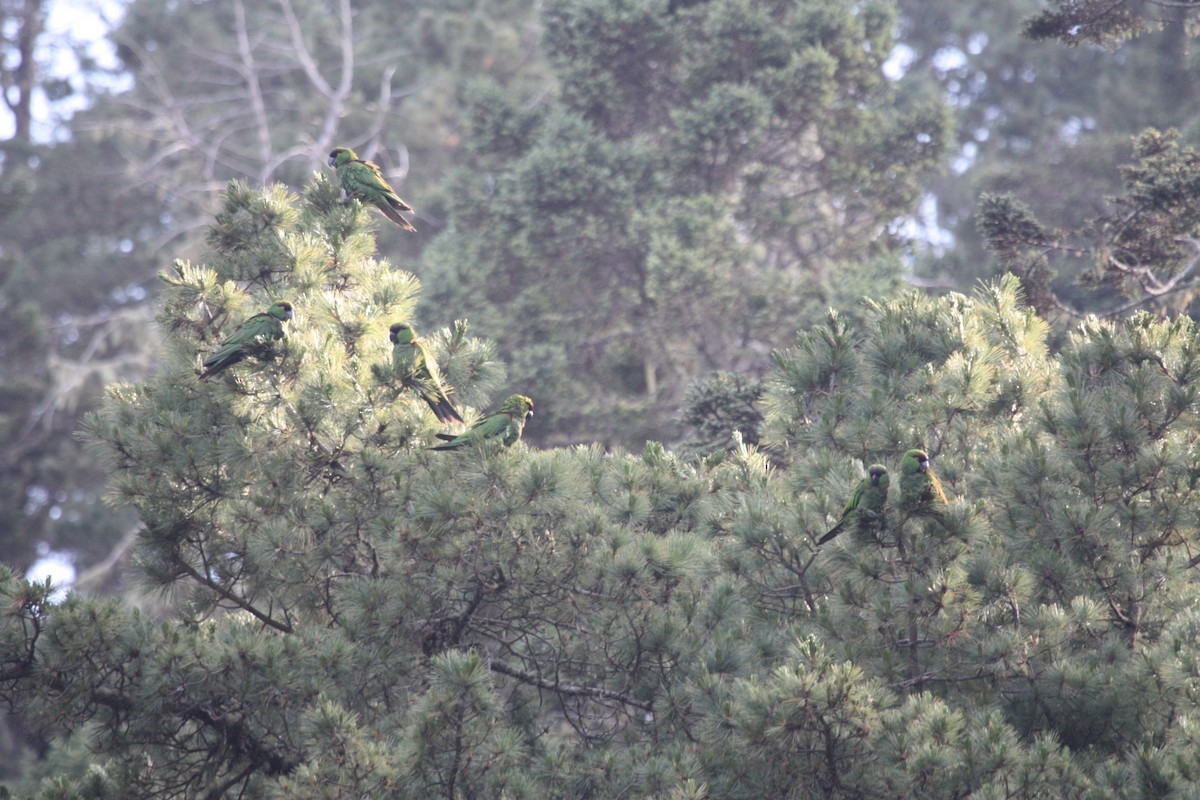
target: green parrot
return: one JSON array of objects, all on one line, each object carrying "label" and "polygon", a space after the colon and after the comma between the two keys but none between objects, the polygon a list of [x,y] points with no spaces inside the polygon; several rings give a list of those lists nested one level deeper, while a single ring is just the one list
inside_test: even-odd
[{"label": "green parrot", "polygon": [[852,518],[857,518],[859,522],[878,521],[882,519],[887,500],[889,481],[888,472],[885,466],[873,463],[868,469],[868,475],[860,480],[852,492],[837,525],[825,534],[817,542],[818,546],[836,537]]},{"label": "green parrot", "polygon": [[948,501],[938,478],[929,468],[929,457],[925,451],[913,448],[905,453],[900,462],[900,486],[901,504],[905,509],[917,511],[928,510],[937,505],[946,505]]},{"label": "green parrot", "polygon": [[408,231],[415,232],[415,228],[401,213],[411,213],[415,210],[397,195],[395,191],[383,177],[379,166],[370,161],[361,160],[351,148],[338,147],[329,152],[328,165],[335,167],[338,178],[348,197],[357,199],[366,204],[377,207],[387,218]]},{"label": "green parrot", "polygon": [[488,439],[499,438],[505,446],[510,446],[520,439],[526,421],[533,413],[534,404],[531,398],[515,393],[505,401],[499,410],[480,419],[468,431],[456,436],[442,433],[436,434],[438,438],[446,441],[446,443],[429,449],[436,450],[451,450]]},{"label": "green parrot", "polygon": [[395,374],[400,377],[404,385],[413,387],[430,408],[441,423],[463,422],[462,418],[448,398],[449,391],[444,386],[435,360],[431,358],[424,344],[417,337],[415,329],[409,324],[401,322],[391,325],[389,337],[393,345],[392,355]]},{"label": "green parrot", "polygon": [[267,311],[253,315],[242,322],[225,340],[218,349],[203,361],[204,371],[199,375],[202,379],[218,373],[239,362],[252,352],[255,344],[284,338],[283,323],[293,318],[293,307],[288,301],[277,301],[271,305]]}]

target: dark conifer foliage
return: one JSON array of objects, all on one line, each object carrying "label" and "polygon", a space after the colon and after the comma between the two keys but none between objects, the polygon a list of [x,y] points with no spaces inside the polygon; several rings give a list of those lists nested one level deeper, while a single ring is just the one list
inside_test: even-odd
[{"label": "dark conifer foliage", "polygon": [[[421,316],[417,278],[375,255],[368,212],[339,202],[328,176],[317,176],[303,196],[230,184],[203,263],[177,262],[164,276],[163,369],[146,383],[114,386],[87,433],[114,471],[114,499],[138,510],[137,575],[170,602],[174,615],[159,620],[109,599],[49,601],[48,588],[2,575],[3,698],[50,754],[36,771],[57,782],[25,791],[48,799],[61,789],[98,797],[372,796],[487,797],[602,796],[619,784],[630,797],[1072,796],[1190,785],[1195,601],[1198,334],[1191,321],[1088,322],[1057,357],[1047,347],[1049,326],[1022,302],[1015,277],[964,295],[867,303],[858,322],[833,313],[776,354],[764,391],[761,439],[687,460],[652,442],[636,455],[589,446],[552,449],[484,442],[449,456],[427,450],[443,429],[425,403],[393,379],[388,325]],[[901,455],[917,445],[929,453],[949,502],[931,510],[892,500],[877,522],[815,546],[843,512],[846,494],[873,462],[899,475]],[[460,325],[425,335],[470,421],[506,391],[496,349]],[[286,294],[296,313],[273,358],[248,359],[212,381],[195,376],[200,357],[249,311]]]},{"label": "dark conifer foliage", "polygon": [[513,376],[543,388],[534,442],[555,444],[597,440],[636,448],[645,438],[681,438],[674,419],[690,382],[714,371],[739,370],[761,375],[773,345],[832,304],[851,303],[864,293],[884,297],[898,288],[903,240],[893,223],[913,211],[921,182],[940,160],[951,128],[947,107],[932,93],[904,92],[881,71],[892,45],[892,8],[885,1],[846,6],[826,3],[713,0],[668,8],[664,0],[554,0],[543,11],[545,51],[557,79],[556,90],[527,100],[483,81],[471,88],[464,152],[452,177],[447,231],[425,251],[421,267],[432,301],[505,341]]}]

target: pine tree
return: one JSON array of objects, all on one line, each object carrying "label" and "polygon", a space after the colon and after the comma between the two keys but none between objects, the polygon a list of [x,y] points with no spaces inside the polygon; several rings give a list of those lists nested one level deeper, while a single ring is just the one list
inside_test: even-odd
[{"label": "pine tree", "polygon": [[[707,479],[658,447],[637,458],[588,448],[542,452],[481,446],[450,455],[428,452],[437,423],[424,403],[390,379],[389,323],[416,316],[417,280],[374,256],[368,216],[342,204],[326,177],[316,178],[301,203],[281,187],[256,192],[233,182],[209,235],[206,263],[173,265],[160,318],[164,356],[161,372],[146,384],[112,387],[110,401],[89,421],[89,435],[112,461],[116,500],[134,505],[142,521],[137,567],[146,583],[175,599],[179,618],[160,624],[113,601],[70,600],[51,610],[43,595],[6,575],[9,696],[37,730],[82,731],[98,754],[113,792],[130,796],[305,795],[351,784],[356,793],[403,790],[413,796],[544,796],[545,786],[604,785],[604,772],[635,769],[660,731],[677,730],[685,710],[671,694],[706,639],[692,628],[717,623],[702,603],[716,570],[704,532],[714,511]],[[459,326],[428,337],[470,420],[503,380],[494,349]],[[196,378],[200,360],[239,320],[284,297],[296,308],[285,338],[207,381]],[[584,743],[613,742],[616,762]],[[669,774],[644,779],[666,786]]]},{"label": "pine tree", "polygon": [[[866,797],[1153,796],[1185,792],[1200,772],[1192,726],[1200,684],[1197,644],[1197,330],[1190,320],[1089,321],[1053,356],[1047,323],[1023,305],[1015,277],[964,295],[868,302],[853,321],[834,312],[778,353],[767,381],[762,441],[685,459],[652,442],[635,455],[588,445],[554,449],[486,444],[449,454],[429,451],[440,427],[427,406],[390,376],[389,323],[420,317],[418,280],[375,255],[372,217],[340,202],[326,177],[317,176],[300,199],[283,189],[229,185],[202,264],[177,262],[166,275],[161,372],[141,385],[115,385],[87,432],[112,465],[115,499],[135,505],[141,520],[137,573],[174,606],[164,618],[106,599],[50,600],[51,590],[0,570],[0,692],[31,733],[46,742],[45,783],[16,791],[48,797],[422,796],[427,797]],[[951,500],[925,511],[890,502],[884,526],[861,526],[817,548],[868,462],[890,466],[915,445],[927,450]],[[430,334],[430,350],[455,386],[468,422],[506,388],[494,347],[459,325]],[[283,297],[297,310],[286,334],[210,380],[197,379],[199,361],[240,320]]]},{"label": "pine tree", "polygon": [[[910,697],[881,715],[879,743],[869,749],[871,784],[895,795],[1012,792],[1009,779],[992,772],[1002,751],[1032,795],[1076,796],[1134,786],[1141,797],[1191,780],[1190,760],[1175,761],[1190,733],[1175,722],[1190,712],[1193,675],[1171,664],[1190,636],[1190,608],[1199,590],[1194,575],[1195,527],[1182,521],[1194,506],[1196,329],[1190,320],[1162,323],[1145,314],[1120,324],[1091,320],[1074,334],[1060,357],[1049,356],[1046,323],[1017,305],[1016,279],[1010,278],[971,297],[909,298],[874,307],[874,320],[862,336],[834,316],[777,357],[780,368],[768,395],[768,440],[785,449],[801,534],[814,539],[840,511],[840,496],[829,486],[850,487],[868,462],[893,463],[910,444],[925,444],[953,501],[939,517],[915,517],[893,507],[877,539],[843,536],[813,556],[781,562],[759,576],[764,609],[793,616],[801,605],[812,610],[802,630],[889,691]],[[993,731],[961,745],[967,730]],[[856,745],[838,738],[825,752]]]}]

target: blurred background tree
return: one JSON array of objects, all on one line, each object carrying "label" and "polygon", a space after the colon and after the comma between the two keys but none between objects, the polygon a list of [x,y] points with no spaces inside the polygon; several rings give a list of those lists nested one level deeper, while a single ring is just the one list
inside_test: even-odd
[{"label": "blurred background tree", "polygon": [[474,85],[466,148],[453,175],[450,227],[426,252],[421,268],[433,303],[442,314],[465,313],[504,344],[514,375],[543,392],[538,443],[596,441],[634,446],[648,438],[679,439],[676,412],[690,381],[713,370],[762,372],[774,342],[830,305],[850,304],[861,295],[886,296],[899,286],[905,240],[896,221],[912,213],[923,180],[942,159],[951,123],[936,93],[889,80],[880,68],[893,47],[893,17],[888,2],[831,8],[830,4],[728,0],[674,5],[655,0],[614,4],[600,0],[556,0],[544,9],[546,52],[558,80],[558,91],[544,98],[527,98],[488,84]]},{"label": "blurred background tree", "polygon": [[[1184,313],[1195,316],[1200,275],[1195,268],[1200,261],[1200,214],[1196,211],[1200,195],[1200,156],[1193,148],[1181,145],[1179,131],[1147,129],[1134,141],[1134,162],[1120,166],[1123,188],[1075,230],[1055,229],[1041,222],[1025,204],[1010,195],[984,195],[980,200],[979,227],[1002,266],[1022,279],[1031,301],[1044,312],[1069,321],[1087,315],[1119,316],[1144,308],[1169,316]],[[1071,294],[1060,289],[1065,274],[1074,276]]]},{"label": "blurred background tree", "polygon": [[[1197,54],[1191,44],[1195,31],[1187,25],[1190,3],[1058,2],[1059,10],[1088,14],[1102,5],[1115,19],[1134,12],[1145,24],[1145,34],[1135,37],[1105,36],[1102,47],[1085,36],[1071,40],[1072,46],[1028,37],[1031,20],[1055,12],[1036,0],[1002,3],[899,0],[900,21],[892,68],[901,74],[919,73],[936,79],[954,110],[957,137],[945,175],[930,180],[926,185],[941,237],[919,262],[918,274],[927,283],[966,290],[978,278],[993,275],[1009,267],[990,258],[983,233],[978,229],[978,198],[983,194],[1013,194],[1052,228],[1071,232],[1107,210],[1105,198],[1120,192],[1123,177],[1116,166],[1133,160],[1133,139],[1148,127],[1181,130],[1183,144],[1196,145],[1200,132],[1192,113],[1200,88]],[[1053,290],[1071,306],[1085,310],[1111,308],[1120,294],[1077,285],[1074,268],[1054,276]]]},{"label": "blurred background tree", "polygon": [[54,2],[28,0],[0,4],[0,79],[11,115],[4,121],[9,135],[0,145],[0,371],[0,552],[6,562],[25,567],[51,549],[73,554],[81,565],[95,564],[129,541],[134,519],[127,511],[111,511],[98,503],[107,476],[76,442],[80,414],[93,406],[105,382],[146,373],[154,361],[146,331],[152,320],[146,289],[137,283],[153,270],[145,255],[132,250],[137,230],[144,228],[153,208],[153,198],[126,185],[113,141],[70,130],[71,114],[94,104],[114,82],[119,68],[102,41],[77,39],[65,26],[63,10]]}]

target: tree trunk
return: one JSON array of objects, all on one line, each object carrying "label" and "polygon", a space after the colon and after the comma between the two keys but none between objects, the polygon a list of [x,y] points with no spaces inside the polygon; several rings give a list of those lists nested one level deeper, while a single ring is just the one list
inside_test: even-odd
[{"label": "tree trunk", "polygon": [[17,26],[13,41],[6,42],[6,48],[14,45],[19,59],[13,67],[0,66],[0,82],[4,91],[4,101],[14,117],[14,133],[11,141],[26,145],[31,143],[32,112],[31,101],[37,75],[34,53],[37,40],[43,31],[45,18],[44,10],[45,0],[26,0],[0,10],[0,27],[4,27],[10,19],[15,19]]}]

